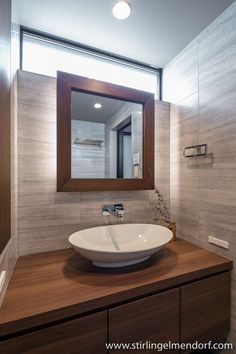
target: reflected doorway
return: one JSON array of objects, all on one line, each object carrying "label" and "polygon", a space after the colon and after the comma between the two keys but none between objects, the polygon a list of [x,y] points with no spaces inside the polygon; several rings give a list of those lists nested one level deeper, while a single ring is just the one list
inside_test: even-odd
[{"label": "reflected doorway", "polygon": [[132,140],[131,133],[132,131],[131,118],[128,118],[128,124],[126,119],[126,125],[122,127],[120,127],[117,131],[117,178],[132,178]]}]

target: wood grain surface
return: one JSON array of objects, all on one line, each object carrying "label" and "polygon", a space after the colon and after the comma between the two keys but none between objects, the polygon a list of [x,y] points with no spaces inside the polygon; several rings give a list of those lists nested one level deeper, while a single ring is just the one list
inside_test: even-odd
[{"label": "wood grain surface", "polygon": [[[179,313],[180,289],[176,288],[142,299],[109,310],[109,343],[139,343],[140,347],[144,343],[157,343],[161,344],[169,342],[178,343],[180,330],[179,326],[180,311]],[[157,349],[153,346],[153,348],[148,349],[148,347],[140,351],[140,349],[132,350],[133,353],[157,353]],[[179,350],[168,350],[167,353],[179,353]],[[114,353],[118,350],[111,350],[110,353]],[[128,354],[129,350],[123,352]]]},{"label": "wood grain surface", "polygon": [[78,255],[71,249],[21,257],[18,261],[0,312],[0,336],[48,323],[68,317],[88,313],[89,311],[100,310],[151,294],[174,287],[218,273],[232,268],[232,262],[222,257],[183,241],[177,241],[171,243],[162,251],[144,263],[128,268],[113,270],[108,270],[96,268],[89,262]]},{"label": "wood grain surface", "polygon": [[228,333],[230,328],[230,272],[226,272],[213,277],[201,280],[181,287],[181,341],[187,343],[192,342],[196,340],[204,342],[208,342],[210,340],[217,340],[223,335]]},{"label": "wood grain surface", "polygon": [[105,354],[107,353],[105,345],[107,338],[107,315],[106,311],[101,312],[80,318],[47,328],[31,333],[11,339],[5,341],[0,344],[0,354],[54,354],[52,353],[61,354]]}]

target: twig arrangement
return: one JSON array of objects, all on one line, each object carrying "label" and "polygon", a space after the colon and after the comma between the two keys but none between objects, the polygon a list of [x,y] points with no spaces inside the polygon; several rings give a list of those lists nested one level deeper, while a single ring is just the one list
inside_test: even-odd
[{"label": "twig arrangement", "polygon": [[176,241],[177,230],[176,227],[176,223],[175,221],[171,221],[170,214],[163,196],[157,186],[156,187],[155,185],[153,198],[151,202],[151,206],[154,211],[155,214],[154,219],[157,224],[160,224],[167,227],[172,231],[173,237],[172,241]]},{"label": "twig arrangement", "polygon": [[165,201],[164,198],[159,189],[156,185],[154,189],[154,194],[153,198],[151,202],[151,206],[155,213],[154,220],[159,223],[163,223],[170,224],[171,222],[171,220],[169,212]]}]

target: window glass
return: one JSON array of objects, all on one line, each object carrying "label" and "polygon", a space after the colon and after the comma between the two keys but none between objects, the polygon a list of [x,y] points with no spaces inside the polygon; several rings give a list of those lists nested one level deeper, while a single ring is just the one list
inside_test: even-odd
[{"label": "window glass", "polygon": [[150,71],[104,58],[63,44],[59,42],[53,42],[43,38],[35,37],[31,34],[23,33],[22,60],[22,68],[23,70],[37,73],[49,76],[56,77],[57,71],[62,71],[95,79],[112,83],[137,89],[154,93],[156,98],[159,98],[159,80],[158,73]]}]

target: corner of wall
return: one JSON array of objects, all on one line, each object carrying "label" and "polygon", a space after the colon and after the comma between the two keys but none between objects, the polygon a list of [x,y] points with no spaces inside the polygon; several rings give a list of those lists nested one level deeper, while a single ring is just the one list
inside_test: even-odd
[{"label": "corner of wall", "polygon": [[[3,290],[0,295],[0,307],[9,283],[17,260],[18,252],[18,231],[17,218],[18,202],[17,179],[17,82],[16,84],[17,77],[16,72],[19,66],[19,26],[12,22],[11,27],[11,64],[10,62],[11,70],[11,81],[10,104],[10,118],[11,124],[10,128],[11,152],[11,237],[3,251],[0,256],[0,271],[6,271],[7,275]],[[13,17],[13,8],[12,10],[12,19]]]}]

